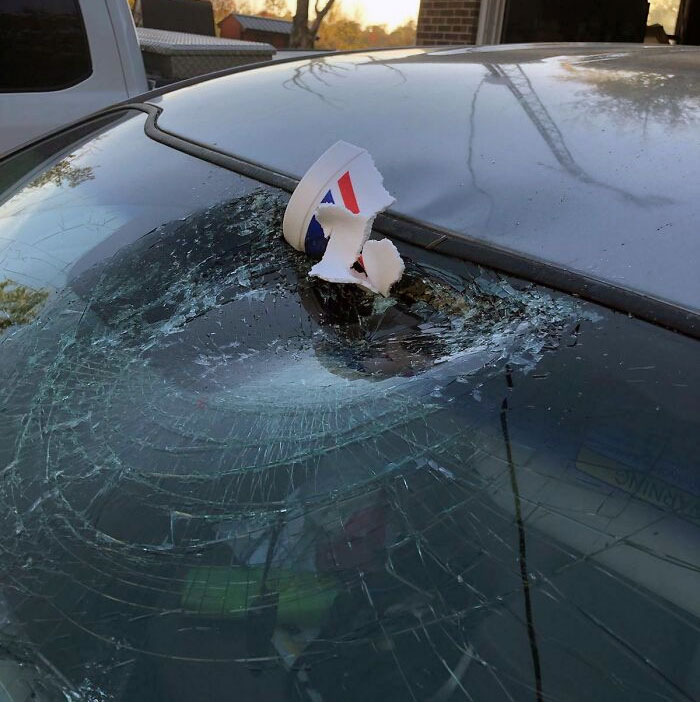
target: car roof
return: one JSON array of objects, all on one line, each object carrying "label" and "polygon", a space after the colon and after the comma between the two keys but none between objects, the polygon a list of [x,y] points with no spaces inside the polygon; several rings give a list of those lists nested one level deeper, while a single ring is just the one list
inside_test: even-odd
[{"label": "car roof", "polygon": [[334,54],[268,65],[206,80],[147,98],[162,111],[157,120],[161,130],[298,179],[324,150],[340,139],[368,148],[396,200],[393,213],[592,278],[697,313],[700,309],[700,282],[695,263],[700,257],[700,240],[696,232],[698,209],[695,185],[700,149],[696,126],[700,111],[700,48],[638,45],[545,44],[486,47],[412,48]]}]

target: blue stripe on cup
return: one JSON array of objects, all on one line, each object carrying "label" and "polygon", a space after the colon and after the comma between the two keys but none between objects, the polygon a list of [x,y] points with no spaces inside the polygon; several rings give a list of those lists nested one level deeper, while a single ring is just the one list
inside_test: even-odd
[{"label": "blue stripe on cup", "polygon": [[[306,254],[312,257],[320,259],[325,252],[327,244],[327,240],[320,224],[314,215],[311,220],[307,229],[304,244]],[[321,201],[322,203],[335,204],[331,191],[329,190]]]}]

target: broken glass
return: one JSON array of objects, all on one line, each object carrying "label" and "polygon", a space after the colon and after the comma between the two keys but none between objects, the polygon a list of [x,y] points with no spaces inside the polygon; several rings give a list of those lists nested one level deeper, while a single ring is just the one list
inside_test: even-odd
[{"label": "broken glass", "polygon": [[[0,345],[0,480],[3,657],[41,699],[110,700],[329,700],[692,700],[700,694],[699,408],[697,342],[489,270],[413,250],[404,253],[406,273],[389,298],[307,277],[313,261],[289,247],[280,236],[286,195],[246,185],[237,194],[142,231],[91,264],[72,268],[30,321],[9,328]],[[74,188],[96,187],[101,175]]]}]

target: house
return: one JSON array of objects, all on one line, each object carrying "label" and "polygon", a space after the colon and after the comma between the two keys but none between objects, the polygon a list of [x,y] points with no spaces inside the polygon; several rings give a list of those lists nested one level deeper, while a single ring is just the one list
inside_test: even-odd
[{"label": "house", "polygon": [[[417,45],[486,44],[555,41],[630,42],[643,42],[650,5],[649,0],[571,0],[567,1],[537,0],[421,0],[417,28]],[[684,0],[688,5],[693,0]]]},{"label": "house", "polygon": [[292,21],[260,16],[254,16],[232,13],[218,23],[221,37],[251,41],[264,42],[273,46],[278,49],[284,49],[289,47],[292,25]]}]

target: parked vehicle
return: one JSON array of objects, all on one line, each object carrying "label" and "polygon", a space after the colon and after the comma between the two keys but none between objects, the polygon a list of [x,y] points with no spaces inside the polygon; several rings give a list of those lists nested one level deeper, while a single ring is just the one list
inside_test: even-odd
[{"label": "parked vehicle", "polygon": [[0,145],[0,154],[7,152],[21,144],[112,104],[128,99],[147,90],[148,85],[128,3],[124,0],[5,0],[0,6]]},{"label": "parked vehicle", "polygon": [[[476,700],[637,702],[700,699],[700,346],[699,208],[697,194],[700,48],[617,45],[542,45],[359,52],[276,63],[145,95],[43,138],[0,161],[0,554],[2,617],[0,680],[18,699],[209,700]],[[289,194],[309,166],[338,138],[368,149],[397,204],[374,223],[401,248],[407,270],[388,298],[307,277],[311,260],[282,239],[281,220]]]}]

